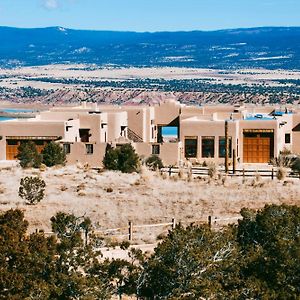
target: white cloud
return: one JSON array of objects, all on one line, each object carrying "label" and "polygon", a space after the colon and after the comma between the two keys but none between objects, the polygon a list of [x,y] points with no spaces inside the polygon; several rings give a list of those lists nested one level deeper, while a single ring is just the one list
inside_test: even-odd
[{"label": "white cloud", "polygon": [[57,0],[44,0],[44,3],[43,4],[46,9],[53,10],[58,8],[59,6],[59,4]]}]

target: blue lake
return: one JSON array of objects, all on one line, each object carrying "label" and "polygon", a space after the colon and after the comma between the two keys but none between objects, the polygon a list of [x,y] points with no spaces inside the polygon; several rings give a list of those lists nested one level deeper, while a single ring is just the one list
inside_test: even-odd
[{"label": "blue lake", "polygon": [[12,113],[27,112],[33,112],[33,110],[29,109],[1,109],[1,108],[0,106],[0,111],[6,112],[8,113]]},{"label": "blue lake", "polygon": [[[0,107],[0,111],[10,113],[20,113],[25,112],[23,113],[28,112],[33,112],[33,110],[29,109],[1,109]],[[15,118],[7,117],[1,117],[0,115],[0,122],[2,121],[11,120]]]},{"label": "blue lake", "polygon": [[2,121],[11,120],[14,118],[5,117],[1,117],[0,115],[0,123]]}]

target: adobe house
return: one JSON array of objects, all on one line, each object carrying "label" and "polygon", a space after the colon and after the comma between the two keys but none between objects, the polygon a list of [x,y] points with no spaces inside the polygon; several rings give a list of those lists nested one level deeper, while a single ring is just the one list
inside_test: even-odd
[{"label": "adobe house", "polygon": [[282,150],[287,149],[295,153],[300,153],[300,113],[296,110],[254,106],[189,106],[181,104],[174,100],[168,100],[153,106],[115,106],[111,105],[97,106],[97,104],[83,102],[80,106],[72,107],[58,107],[42,112],[34,118],[28,119],[19,119],[0,122],[0,160],[13,160],[17,154],[20,143],[31,140],[37,145],[38,151],[42,150],[48,142],[55,141],[62,144],[67,154],[67,163],[72,164],[78,162],[87,163],[94,167],[101,166],[107,144],[116,145],[124,143],[132,143],[139,155],[143,157],[147,157],[153,154],[160,156],[165,165],[177,165],[187,160],[198,162],[213,160],[218,163],[224,163],[225,151],[225,121],[228,125],[229,158],[233,160],[233,150],[236,155],[236,159],[241,163],[268,163],[272,158],[277,157]]}]

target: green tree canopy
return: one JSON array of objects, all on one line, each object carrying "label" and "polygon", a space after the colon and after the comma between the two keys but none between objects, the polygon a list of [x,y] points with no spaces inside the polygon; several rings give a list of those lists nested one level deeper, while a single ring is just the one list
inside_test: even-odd
[{"label": "green tree canopy", "polygon": [[41,164],[42,160],[42,156],[38,152],[35,144],[31,141],[27,142],[22,142],[18,148],[18,153],[17,158],[19,159],[21,167],[24,168],[31,168],[31,167],[35,168],[39,168]]},{"label": "green tree canopy", "polygon": [[106,169],[111,170],[119,170],[123,172],[124,173],[130,173],[138,171],[139,165],[139,158],[131,144],[122,144],[121,146],[114,148],[108,145],[106,149],[106,152],[103,160],[103,164]]},{"label": "green tree canopy", "polygon": [[42,154],[43,162],[46,166],[51,167],[55,165],[64,165],[66,160],[66,155],[62,147],[58,144],[52,141],[51,142],[47,144],[42,152]]},{"label": "green tree canopy", "polygon": [[31,177],[27,176],[23,178],[21,178],[19,190],[19,196],[26,201],[26,204],[33,205],[41,201],[44,197],[44,195],[46,184],[44,180],[38,177]]}]

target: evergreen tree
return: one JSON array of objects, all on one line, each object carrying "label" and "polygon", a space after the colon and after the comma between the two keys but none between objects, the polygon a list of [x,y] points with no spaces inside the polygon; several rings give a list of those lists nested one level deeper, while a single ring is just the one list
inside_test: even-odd
[{"label": "evergreen tree", "polygon": [[23,199],[25,199],[27,205],[28,204],[33,205],[41,201],[44,197],[44,193],[46,185],[44,180],[38,177],[28,177],[28,176],[24,178],[21,178],[19,190],[19,196]]},{"label": "evergreen tree", "polygon": [[33,141],[28,141],[30,142],[22,142],[18,148],[18,153],[17,158],[19,159],[21,167],[24,168],[31,168],[31,167],[35,168],[39,168],[41,164],[42,160],[41,154],[38,153],[36,146]]},{"label": "evergreen tree", "polygon": [[119,148],[113,148],[111,145],[107,144],[106,149],[105,155],[103,161],[103,163],[104,167],[108,170],[118,170],[119,164],[118,166]]},{"label": "evergreen tree", "polygon": [[47,144],[42,152],[42,154],[43,162],[46,166],[51,167],[55,165],[64,165],[66,160],[66,155],[62,147],[58,144],[52,141],[51,142]]},{"label": "evergreen tree", "polygon": [[115,148],[113,148],[108,145],[106,149],[105,158],[104,156],[103,163],[104,167],[109,170],[119,170],[123,172],[124,173],[130,173],[138,171],[139,163],[139,158],[131,144],[124,144],[119,147]]},{"label": "evergreen tree", "polygon": [[160,169],[163,168],[163,164],[161,158],[159,156],[155,155],[151,155],[151,156],[147,158],[145,162],[147,167],[151,169],[152,170]]}]

